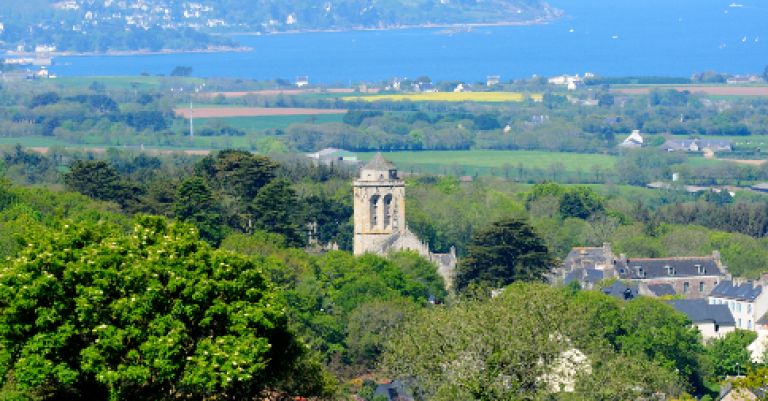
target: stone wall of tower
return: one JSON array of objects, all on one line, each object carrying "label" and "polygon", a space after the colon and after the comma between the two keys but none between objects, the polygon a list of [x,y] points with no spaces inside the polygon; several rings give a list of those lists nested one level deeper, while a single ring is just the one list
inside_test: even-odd
[{"label": "stone wall of tower", "polygon": [[359,255],[367,252],[382,253],[381,247],[394,235],[405,233],[406,228],[405,211],[405,189],[403,181],[386,179],[381,181],[355,181],[354,188],[354,254]]}]

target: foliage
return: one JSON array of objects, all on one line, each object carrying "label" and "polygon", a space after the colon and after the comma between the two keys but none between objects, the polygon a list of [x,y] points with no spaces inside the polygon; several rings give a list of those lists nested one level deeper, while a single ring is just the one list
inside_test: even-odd
[{"label": "foliage", "polygon": [[194,177],[186,180],[179,186],[177,198],[174,207],[174,215],[180,220],[192,223],[199,231],[202,238],[214,244],[218,244],[224,238],[224,232],[222,226],[222,213],[219,205],[214,198],[213,194],[204,181],[198,177]]},{"label": "foliage", "polygon": [[[556,399],[599,400],[636,399],[658,392],[674,395],[680,392],[674,374],[642,356],[620,354],[603,347],[582,347],[576,344],[580,339],[592,341],[580,321],[583,316],[575,314],[569,299],[561,290],[540,284],[516,283],[506,289],[502,295],[491,300],[467,301],[454,306],[424,311],[408,323],[399,335],[385,348],[384,365],[389,373],[400,378],[419,377],[414,385],[417,395],[423,399],[442,400]],[[572,392],[560,392],[570,386]]]},{"label": "foliage", "polygon": [[253,223],[256,228],[282,235],[289,246],[303,246],[306,242],[304,232],[300,224],[303,213],[299,206],[299,202],[296,194],[287,181],[282,179],[277,179],[268,183],[259,191],[254,200],[252,205],[254,219]]},{"label": "foliage", "polygon": [[175,399],[179,397],[240,399],[254,396],[267,389],[280,389],[287,385],[300,385],[286,390],[309,394],[326,391],[319,367],[305,357],[305,351],[288,329],[283,303],[264,273],[264,265],[213,249],[199,241],[194,230],[185,225],[169,223],[157,218],[139,218],[131,234],[125,235],[107,225],[70,225],[30,246],[3,271],[0,296],[1,338],[3,346],[3,384],[30,394],[49,394],[53,397],[72,399]]},{"label": "foliage", "polygon": [[136,192],[134,187],[123,181],[115,169],[108,163],[104,161],[88,161],[76,160],[71,166],[69,172],[64,175],[64,181],[68,188],[98,200],[111,201],[117,203],[124,208],[131,204],[135,200]]},{"label": "foliage", "polygon": [[458,289],[463,289],[473,283],[488,288],[499,288],[516,281],[530,281],[541,280],[546,272],[554,265],[555,261],[543,241],[530,225],[520,220],[512,219],[495,222],[489,227],[475,233],[469,246],[467,255],[460,263],[456,273],[455,284]]},{"label": "foliage", "polygon": [[713,374],[718,378],[724,378],[728,376],[739,375],[745,373],[752,365],[751,355],[747,347],[757,338],[757,334],[751,331],[737,330],[728,334],[722,338],[712,340],[707,346],[707,351],[712,362],[713,366]]}]

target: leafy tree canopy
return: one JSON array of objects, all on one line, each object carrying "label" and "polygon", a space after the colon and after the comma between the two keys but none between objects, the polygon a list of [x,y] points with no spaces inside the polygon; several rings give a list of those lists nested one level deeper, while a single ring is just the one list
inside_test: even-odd
[{"label": "leafy tree canopy", "polygon": [[319,367],[306,358],[304,348],[297,343],[289,329],[283,302],[264,273],[264,262],[253,262],[226,252],[214,250],[199,240],[195,230],[185,224],[169,223],[159,218],[139,218],[129,235],[105,224],[82,224],[66,226],[24,249],[19,256],[3,268],[0,280],[0,371],[4,392],[18,394],[20,399],[30,399],[36,395],[57,399],[98,399],[167,400],[183,398],[200,399],[251,399],[266,389],[285,390],[307,395],[322,393],[327,383]]},{"label": "leafy tree canopy", "polygon": [[516,281],[530,281],[541,280],[543,276],[553,265],[555,261],[544,242],[529,224],[519,219],[509,219],[492,223],[489,227],[475,233],[469,246],[467,256],[460,262],[456,276],[456,285],[457,289],[463,289],[473,283],[488,288],[499,288]]}]

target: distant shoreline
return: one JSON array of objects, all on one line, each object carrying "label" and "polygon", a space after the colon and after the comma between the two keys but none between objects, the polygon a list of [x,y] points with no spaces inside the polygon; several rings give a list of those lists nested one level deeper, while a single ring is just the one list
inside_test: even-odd
[{"label": "distant shoreline", "polygon": [[224,33],[216,34],[220,36],[255,36],[278,35],[294,34],[313,33],[334,33],[360,31],[390,31],[416,29],[435,29],[439,28],[448,29],[473,28],[490,27],[517,26],[523,26],[544,25],[555,21],[563,16],[562,12],[554,15],[523,21],[511,21],[468,23],[451,23],[435,24],[431,23],[408,25],[393,25],[381,27],[367,27],[359,26],[347,28],[319,29],[303,29],[267,32],[251,32],[247,31],[243,32]]},{"label": "distant shoreline", "polygon": [[[544,25],[555,21],[563,16],[563,12],[556,12],[546,16],[524,21],[507,21],[480,23],[455,23],[435,24],[431,23],[408,25],[395,25],[380,27],[369,27],[359,26],[347,28],[312,29],[303,29],[267,32],[256,32],[250,31],[242,32],[214,33],[213,36],[254,36],[285,35],[309,33],[332,33],[362,31],[389,31],[415,29],[460,29],[490,27]],[[93,51],[82,52],[70,51],[58,51],[50,52],[50,57],[77,57],[110,56],[162,55],[181,54],[216,53],[237,53],[254,51],[252,47],[244,46],[211,46],[206,48],[184,50],[180,49],[142,50],[109,50],[105,52]],[[35,52],[16,52],[8,50],[4,51],[0,50],[0,55],[4,55],[16,57],[36,57]]]}]

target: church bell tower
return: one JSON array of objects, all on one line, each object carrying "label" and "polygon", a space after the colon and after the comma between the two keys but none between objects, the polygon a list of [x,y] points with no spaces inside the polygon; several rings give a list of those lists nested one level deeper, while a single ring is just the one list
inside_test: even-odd
[{"label": "church bell tower", "polygon": [[386,244],[388,239],[406,232],[405,217],[405,186],[403,181],[398,178],[396,167],[385,160],[381,154],[377,153],[375,157],[362,168],[358,179],[354,181],[354,255],[360,255],[368,252],[375,253],[381,253]]}]

